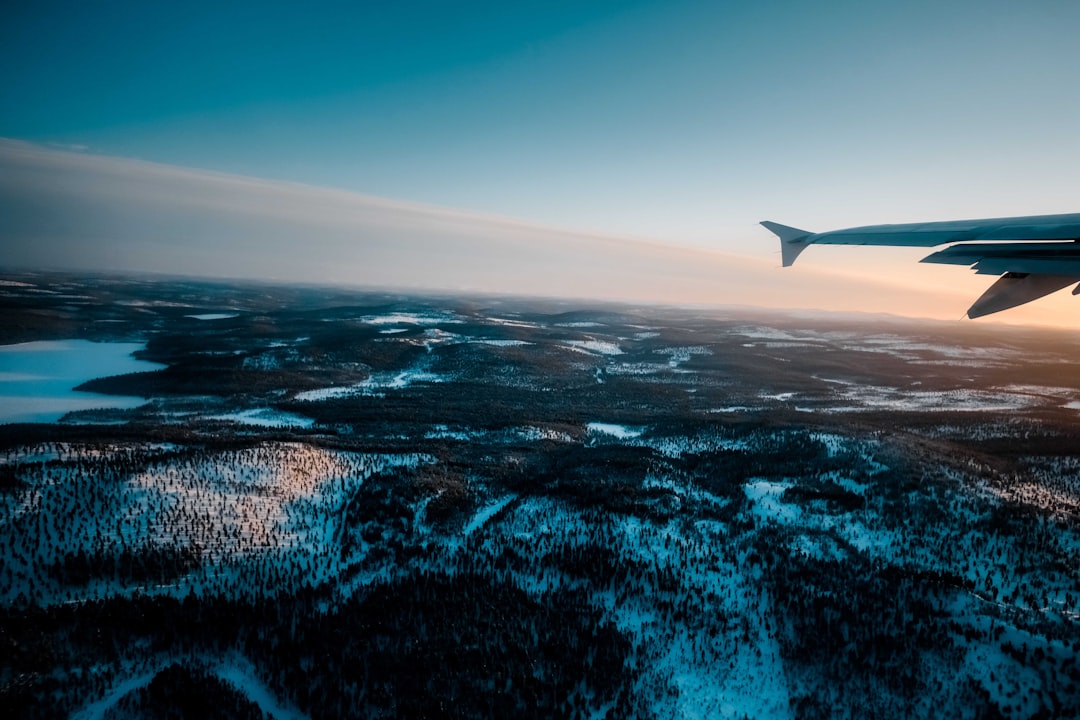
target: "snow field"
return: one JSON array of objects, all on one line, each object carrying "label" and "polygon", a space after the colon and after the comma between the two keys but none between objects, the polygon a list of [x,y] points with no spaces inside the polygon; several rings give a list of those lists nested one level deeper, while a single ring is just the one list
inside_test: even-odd
[{"label": "snow field", "polygon": [[[10,602],[22,588],[29,588],[39,602],[48,602],[59,589],[50,583],[47,568],[78,552],[112,555],[152,548],[187,549],[203,561],[171,590],[179,594],[189,588],[206,590],[218,583],[251,580],[262,575],[289,582],[316,581],[337,572],[336,555],[321,552],[333,544],[342,502],[352,488],[374,473],[397,467],[413,467],[429,459],[419,454],[377,455],[329,451],[300,444],[273,443],[246,449],[209,453],[182,449],[163,457],[160,446],[144,456],[137,445],[94,460],[40,465],[15,464],[29,487],[15,496],[1,495],[0,535],[6,535],[4,566],[0,574],[0,596]],[[56,447],[24,449],[14,457],[39,458],[48,453],[67,455],[71,449]],[[93,580],[84,588],[85,598],[125,589]],[[302,570],[305,576],[289,579],[286,575]],[[254,576],[241,578],[247,568]]]},{"label": "snow field", "polygon": [[[657,717],[685,718],[734,717],[790,718],[785,677],[777,643],[765,628],[770,605],[744,571],[745,553],[732,550],[723,525],[709,520],[685,527],[680,520],[657,525],[629,516],[596,516],[547,499],[529,498],[512,505],[500,505],[499,510],[510,507],[508,514],[485,526],[483,534],[469,544],[473,556],[499,556],[509,547],[519,560],[509,574],[515,584],[540,597],[566,589],[586,589],[594,604],[604,610],[637,646],[638,664],[644,669],[637,690],[654,699]],[[557,558],[589,557],[602,547],[614,564],[610,578],[603,571],[587,577],[561,569]]]},{"label": "snow field", "polygon": [[[667,490],[677,511],[654,517],[626,514],[488,486],[478,509],[454,530],[428,524],[421,499],[406,541],[424,552],[377,557],[378,539],[340,553],[345,499],[373,474],[435,461],[423,455],[373,455],[324,450],[300,444],[269,443],[246,449],[209,452],[165,446],[111,446],[92,454],[66,443],[9,450],[0,460],[17,468],[29,488],[3,499],[1,593],[33,583],[35,597],[47,603],[131,590],[96,582],[76,590],[51,585],[47,568],[67,550],[197,546],[204,564],[152,591],[173,594],[224,592],[240,597],[272,594],[302,582],[336,581],[338,598],[413,572],[489,571],[545,602],[578,590],[633,642],[639,694],[651,698],[658,717],[791,718],[798,697],[831,697],[820,681],[782,655],[788,629],[768,588],[771,569],[757,543],[767,536],[780,558],[801,557],[841,565],[870,558],[876,567],[939,576],[957,602],[955,627],[919,672],[941,678],[960,672],[958,683],[976,682],[1000,705],[1025,716],[1065,692],[1059,676],[1036,671],[1022,653],[1049,652],[1059,664],[1075,660],[1073,647],[1031,629],[1077,622],[1079,546],[1061,504],[1075,496],[1074,467],[1066,460],[1025,459],[1031,475],[1001,481],[976,463],[914,465],[902,479],[880,460],[878,443],[826,432],[758,431],[737,436],[720,428],[691,438],[608,432],[606,442],[653,447],[660,458],[642,481],[643,491]],[[760,451],[799,446],[820,463],[839,462],[842,470],[806,468],[806,476],[753,475],[741,482],[742,498],[713,496],[663,459],[713,451]],[[839,511],[820,499],[794,500],[784,492],[817,485],[855,494],[863,506]],[[964,701],[962,690],[944,687],[915,701],[914,709],[934,713],[931,698]],[[745,501],[745,509],[723,521],[687,510],[694,507],[722,508]],[[432,426],[432,439],[477,440],[470,429]],[[1015,514],[1009,504],[1022,501],[1057,509],[1058,515]]]}]

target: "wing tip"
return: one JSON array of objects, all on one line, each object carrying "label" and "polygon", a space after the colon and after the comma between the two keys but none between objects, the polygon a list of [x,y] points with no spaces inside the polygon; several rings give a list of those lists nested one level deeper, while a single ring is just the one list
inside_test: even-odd
[{"label": "wing tip", "polygon": [[767,220],[759,223],[778,237],[781,242],[782,265],[786,267],[791,266],[799,255],[807,246],[815,233]]}]

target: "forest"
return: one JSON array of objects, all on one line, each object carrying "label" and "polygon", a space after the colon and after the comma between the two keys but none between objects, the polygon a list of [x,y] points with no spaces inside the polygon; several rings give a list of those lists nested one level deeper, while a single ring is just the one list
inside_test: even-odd
[{"label": "forest", "polygon": [[325,289],[19,276],[75,300],[0,285],[9,312],[0,315],[10,341],[47,342],[66,337],[144,343],[137,355],[165,368],[92,380],[88,389],[145,397],[140,407],[72,410],[55,422],[0,424],[0,700],[11,718],[635,717],[1080,717],[1080,454],[1075,419],[1080,377],[1066,362],[1076,341],[1034,332],[948,337],[940,326],[860,324],[851,318],[800,318],[615,306],[581,308],[555,301],[391,296]]}]

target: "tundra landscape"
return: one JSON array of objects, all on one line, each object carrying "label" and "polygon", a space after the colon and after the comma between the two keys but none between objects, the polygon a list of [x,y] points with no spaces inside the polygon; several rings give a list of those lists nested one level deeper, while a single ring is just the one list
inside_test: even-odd
[{"label": "tundra landscape", "polygon": [[1080,344],[1074,333],[869,316],[620,305],[564,300],[395,294],[327,288],[44,273],[7,273],[0,283],[0,585],[0,703],[9,717],[428,718],[551,717],[581,718],[1074,717],[1080,715]]}]

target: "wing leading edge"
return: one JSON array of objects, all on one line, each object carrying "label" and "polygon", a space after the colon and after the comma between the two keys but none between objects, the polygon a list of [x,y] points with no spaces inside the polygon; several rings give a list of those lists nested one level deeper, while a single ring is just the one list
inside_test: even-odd
[{"label": "wing leading edge", "polygon": [[[975,318],[1001,311],[1032,301],[1080,281],[1080,213],[1052,215],[868,226],[815,233],[767,221],[760,223],[780,238],[783,267],[790,266],[804,249],[812,244],[834,244],[930,247],[947,244],[951,246],[928,255],[920,262],[966,265],[981,274],[993,274],[1002,276],[967,310],[968,317]],[[1080,294],[1080,283],[1072,293]]]}]

